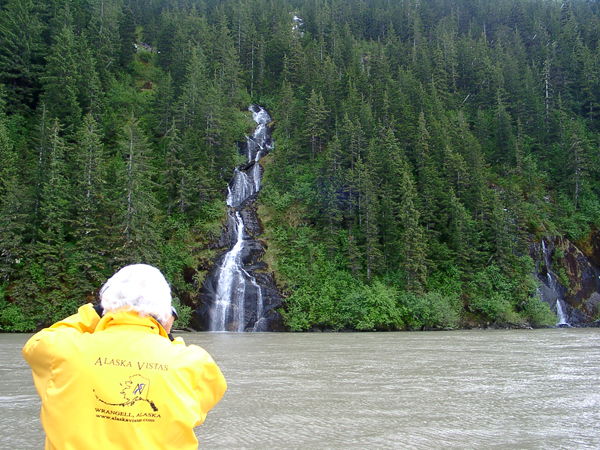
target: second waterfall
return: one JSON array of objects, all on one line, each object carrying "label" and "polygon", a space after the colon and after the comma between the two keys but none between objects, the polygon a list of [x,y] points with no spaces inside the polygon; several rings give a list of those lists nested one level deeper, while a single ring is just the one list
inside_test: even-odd
[{"label": "second waterfall", "polygon": [[203,329],[214,331],[267,331],[273,328],[273,323],[277,322],[278,314],[273,310],[282,303],[275,286],[273,275],[264,271],[266,264],[258,259],[264,254],[263,244],[256,239],[261,232],[261,226],[256,213],[256,195],[261,188],[262,168],[258,161],[271,151],[273,147],[268,126],[271,120],[267,111],[260,107],[254,105],[249,108],[257,125],[252,135],[248,137],[242,149],[248,159],[247,163],[236,168],[228,187],[227,198],[228,213],[227,224],[222,240],[231,248],[217,260],[214,268],[205,280],[200,298],[202,305],[197,311],[198,317]]}]

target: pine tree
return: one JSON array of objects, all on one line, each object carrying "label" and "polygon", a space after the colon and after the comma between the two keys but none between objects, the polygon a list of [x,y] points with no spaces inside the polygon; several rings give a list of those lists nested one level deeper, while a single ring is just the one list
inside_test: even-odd
[{"label": "pine tree", "polygon": [[154,170],[150,161],[150,147],[138,121],[132,116],[124,126],[119,144],[124,163],[125,163],[119,178],[124,189],[121,199],[120,211],[122,224],[121,237],[124,247],[123,259],[127,262],[145,262],[150,263],[157,259],[156,246],[157,240],[156,219],[157,209],[154,194],[155,183],[153,179]]},{"label": "pine tree", "polygon": [[174,121],[173,117],[175,113],[174,96],[174,91],[171,74],[169,73],[157,82],[154,108],[156,112],[155,124],[156,122],[156,133],[160,136],[166,135],[171,126],[173,126]]},{"label": "pine tree", "polygon": [[585,132],[585,126],[581,124],[578,120],[572,118],[567,126],[568,131],[567,142],[568,149],[567,154],[568,182],[575,209],[578,209],[581,195],[583,191],[587,175],[589,165],[587,156],[589,144]]},{"label": "pine tree", "polygon": [[472,265],[472,261],[477,261],[477,243],[475,239],[475,229],[474,224],[466,208],[451,190],[450,195],[450,211],[449,215],[450,219],[449,228],[448,232],[450,237],[450,249],[454,252],[458,267],[463,270],[468,271]]},{"label": "pine tree", "polygon": [[186,195],[186,186],[189,182],[184,169],[185,165],[181,159],[182,155],[182,145],[178,130],[174,122],[165,137],[164,150],[164,162],[163,185],[166,192],[167,202],[167,214],[171,215],[176,210],[183,214],[189,205],[189,201]]},{"label": "pine tree", "polygon": [[[50,129],[49,138],[48,172],[43,184],[40,205],[40,222],[35,241],[30,245],[28,257],[32,273],[38,270],[38,276],[32,281],[35,285],[32,290],[28,290],[29,294],[38,314],[42,314],[42,323],[52,322],[61,317],[74,313],[83,300],[82,293],[76,280],[77,273],[75,261],[68,242],[71,217],[69,212],[72,196],[71,187],[67,177],[68,168],[65,159],[67,148],[62,137],[59,122],[55,119]],[[18,286],[19,297],[26,293]]]},{"label": "pine tree", "polygon": [[286,137],[290,139],[292,128],[293,130],[295,108],[294,107],[294,93],[289,83],[285,79],[282,85],[278,111],[280,117],[280,125],[286,133]]},{"label": "pine tree", "polygon": [[183,84],[181,97],[179,98],[178,113],[181,129],[185,132],[188,128],[202,129],[204,126],[205,118],[203,115],[203,103],[207,95],[208,88],[206,68],[206,59],[201,48],[195,46],[192,50],[191,56],[187,66],[185,82]]},{"label": "pine tree", "polygon": [[0,81],[7,86],[9,95],[9,109],[18,111],[33,106],[40,89],[40,79],[45,51],[42,36],[44,27],[39,17],[39,9],[33,0],[12,0],[4,2],[0,15]]},{"label": "pine tree", "polygon": [[[99,125],[90,113],[84,118],[82,126],[78,133],[77,143],[75,149],[76,167],[74,181],[74,202],[76,214],[74,221],[74,233],[81,274],[85,276],[87,280],[101,282],[101,269],[105,259],[101,256],[108,252],[107,246],[110,242],[107,238],[108,231],[103,214],[102,204],[105,199],[104,195],[105,171],[104,150],[101,142],[102,136]],[[91,286],[87,285],[84,289],[89,292]]]},{"label": "pine tree", "polygon": [[43,187],[47,180],[49,170],[48,170],[50,150],[50,141],[51,121],[48,117],[45,103],[41,103],[38,109],[38,115],[36,128],[32,144],[30,147],[31,172],[30,179],[33,185],[32,191],[33,205],[32,217],[34,234],[41,221],[40,204],[43,198]]},{"label": "pine tree", "polygon": [[15,271],[15,264],[23,257],[24,239],[24,232],[26,228],[27,218],[26,212],[28,188],[21,182],[23,176],[20,172],[20,167],[18,155],[10,138],[7,123],[7,118],[5,114],[4,89],[0,88],[0,284],[7,282]]},{"label": "pine tree", "polygon": [[132,62],[135,54],[135,46],[137,42],[136,33],[136,26],[134,14],[130,6],[125,3],[122,8],[122,13],[119,17],[118,22],[119,43],[118,60],[121,66],[125,67]]},{"label": "pine tree", "polygon": [[56,37],[49,56],[44,77],[44,92],[41,99],[47,104],[49,118],[58,118],[63,132],[69,135],[74,134],[81,120],[81,110],[77,98],[78,91],[77,87],[78,75],[78,69],[75,58],[75,38],[70,26],[64,26],[61,31]]},{"label": "pine tree", "polygon": [[402,198],[398,185],[402,178],[405,165],[407,161],[405,156],[400,147],[392,128],[388,128],[381,131],[379,138],[381,149],[380,153],[379,174],[382,181],[381,192],[380,225],[382,240],[382,250],[386,268],[389,272],[397,269],[401,257],[400,238],[400,232],[402,228],[402,224],[398,222],[398,215]]},{"label": "pine tree", "polygon": [[319,182],[322,186],[323,206],[326,224],[331,240],[335,236],[339,230],[343,216],[342,206],[342,202],[344,187],[344,180],[343,169],[341,165],[341,147],[338,137],[334,136],[326,151],[324,161],[321,178]]},{"label": "pine tree", "polygon": [[360,162],[358,169],[361,173],[361,177],[362,181],[360,187],[361,209],[360,214],[363,218],[362,230],[365,241],[365,256],[366,276],[367,280],[371,280],[374,272],[377,273],[382,269],[382,258],[380,242],[379,220],[380,208],[378,197],[378,186],[376,186],[374,172],[368,163],[364,169]]},{"label": "pine tree", "polygon": [[426,258],[426,253],[425,232],[420,223],[420,214],[415,203],[417,195],[413,179],[408,166],[406,165],[403,170],[399,188],[401,200],[398,218],[399,223],[403,225],[403,230],[400,240],[402,254],[405,255],[404,260],[401,266],[405,274],[407,290],[417,293],[422,293],[426,286],[427,271]]},{"label": "pine tree", "polygon": [[104,104],[104,94],[96,68],[97,61],[87,41],[87,37],[83,34],[76,37],[76,44],[75,59],[78,63],[77,84],[78,88],[77,95],[78,102],[83,113],[86,114],[91,113],[97,121],[103,112]]},{"label": "pine tree", "polygon": [[325,106],[321,91],[317,94],[313,89],[311,95],[308,101],[308,108],[306,112],[305,126],[304,124],[305,135],[311,150],[311,160],[315,159],[317,153],[321,153],[326,135],[325,127],[327,118],[328,111]]},{"label": "pine tree", "polygon": [[436,224],[440,223],[437,216],[439,211],[438,196],[440,194],[439,179],[439,175],[435,168],[431,155],[430,146],[430,137],[423,112],[421,112],[419,119],[420,136],[416,146],[416,165],[418,178],[419,208],[421,220],[424,226],[429,239],[437,238],[439,233],[436,229]]},{"label": "pine tree", "polygon": [[110,78],[109,74],[110,70],[117,69],[118,61],[118,51],[120,46],[119,29],[119,19],[122,12],[122,2],[115,0],[89,0],[90,17],[89,36],[92,44],[97,50],[100,71],[99,76],[104,81]]},{"label": "pine tree", "polygon": [[225,16],[223,16],[219,25],[219,29],[216,38],[216,61],[218,61],[219,67],[217,66],[219,85],[227,100],[226,103],[229,106],[237,105],[240,99],[240,94],[243,84],[241,80],[241,71],[238,53],[235,48]]}]

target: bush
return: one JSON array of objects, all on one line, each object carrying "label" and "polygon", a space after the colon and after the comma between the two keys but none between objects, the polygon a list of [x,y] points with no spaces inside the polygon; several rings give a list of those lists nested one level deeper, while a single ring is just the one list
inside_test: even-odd
[{"label": "bush", "polygon": [[430,292],[420,296],[409,292],[405,292],[400,295],[399,302],[402,312],[402,317],[405,323],[412,329],[430,329],[434,328],[449,329],[454,329],[458,327],[460,322],[460,312],[461,308],[460,303],[457,297],[445,296],[437,292]]},{"label": "bush", "polygon": [[523,310],[522,312],[524,316],[533,327],[541,327],[552,326],[557,323],[557,317],[551,310],[549,305],[542,301],[540,297],[537,295],[527,300],[523,305]]},{"label": "bush", "polygon": [[523,267],[520,272],[516,273],[513,280],[508,279],[494,263],[476,274],[469,286],[470,301],[469,306],[470,311],[480,315],[485,320],[497,323],[520,323],[521,319],[515,311],[511,300],[520,298],[524,295],[529,295],[529,291],[533,286],[530,272],[523,276],[519,276],[521,272],[529,270],[530,257],[517,260]]},{"label": "bush", "polygon": [[490,295],[478,295],[471,299],[470,303],[470,307],[473,312],[479,312],[487,319],[496,323],[513,323],[518,322],[518,318],[514,311],[510,302],[500,293],[494,293]]},{"label": "bush", "polygon": [[377,280],[372,286],[365,286],[361,289],[353,292],[346,296],[340,303],[340,314],[341,322],[346,326],[358,330],[393,330],[401,328],[403,324],[401,317],[400,311],[396,302],[397,294],[394,288],[389,287]]},{"label": "bush", "polygon": [[0,303],[0,331],[7,332],[30,332],[35,331],[35,321],[30,317],[26,317],[18,306],[13,304],[8,304],[1,300]]},{"label": "bush", "polygon": [[173,326],[172,324],[172,329],[183,329],[188,327],[190,322],[192,318],[193,309],[185,304],[180,303],[179,299],[175,298],[173,300],[173,305],[177,310],[178,315],[178,319],[174,321]]}]

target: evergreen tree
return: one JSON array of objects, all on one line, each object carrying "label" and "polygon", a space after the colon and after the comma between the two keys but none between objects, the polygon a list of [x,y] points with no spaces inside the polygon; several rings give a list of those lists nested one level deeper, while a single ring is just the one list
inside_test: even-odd
[{"label": "evergreen tree", "polygon": [[39,16],[39,8],[33,0],[11,0],[3,3],[0,18],[0,81],[7,86],[9,94],[9,109],[14,110],[20,110],[33,107],[40,90],[40,80],[45,52],[42,35],[44,28]]},{"label": "evergreen tree", "polygon": [[23,176],[19,172],[19,157],[10,138],[7,124],[8,120],[5,113],[4,90],[0,85],[0,284],[9,281],[10,277],[15,271],[15,266],[23,256],[23,250],[24,232],[26,228],[27,215],[25,214],[27,202],[27,189],[21,181]]},{"label": "evergreen tree", "polygon": [[182,145],[178,130],[174,122],[165,137],[165,153],[163,185],[165,189],[167,198],[167,214],[171,214],[177,210],[183,215],[189,205],[189,200],[186,195],[187,191],[186,187],[190,182],[187,175],[183,161],[181,160],[182,154]]},{"label": "evergreen tree", "polygon": [[308,108],[306,112],[305,128],[305,133],[311,152],[311,160],[314,160],[317,153],[321,153],[326,135],[325,128],[328,111],[325,107],[324,101],[321,92],[317,93],[313,90],[308,101]]},{"label": "evergreen tree", "polygon": [[398,218],[399,223],[403,224],[403,230],[400,240],[402,254],[405,255],[404,260],[401,266],[404,272],[406,279],[406,288],[411,291],[417,293],[422,293],[426,286],[427,273],[426,256],[425,231],[419,222],[420,214],[415,204],[417,195],[413,179],[408,167],[405,165],[399,187],[401,200]]},{"label": "evergreen tree", "polygon": [[235,47],[224,15],[219,25],[218,34],[215,36],[216,40],[216,60],[219,64],[218,71],[218,80],[220,88],[225,95],[228,106],[237,105],[240,98],[240,91],[243,85],[241,78],[241,71],[238,54]]},{"label": "evergreen tree", "polygon": [[76,38],[76,44],[75,61],[78,61],[77,84],[78,89],[77,94],[78,103],[83,113],[86,114],[91,113],[97,121],[103,112],[104,94],[102,87],[96,68],[97,62],[89,45],[85,35],[81,35]]},{"label": "evergreen tree", "polygon": [[292,128],[293,130],[295,108],[294,107],[294,93],[289,83],[285,79],[282,86],[279,105],[280,126],[285,132],[287,138],[290,139]]},{"label": "evergreen tree", "polygon": [[151,164],[151,149],[138,121],[132,116],[124,126],[119,144],[124,163],[120,176],[120,183],[123,187],[120,209],[122,227],[121,232],[121,240],[123,244],[123,257],[126,262],[144,262],[151,263],[157,259],[156,244],[158,238],[156,222],[157,209],[154,194],[155,183],[153,180],[154,170]]},{"label": "evergreen tree", "polygon": [[359,165],[362,181],[360,187],[361,191],[360,196],[362,200],[360,204],[361,212],[363,233],[365,242],[365,256],[366,276],[367,280],[371,280],[374,273],[379,273],[382,268],[382,257],[380,243],[380,234],[378,221],[380,212],[380,208],[377,189],[378,187],[375,183],[376,178],[372,176],[371,169],[368,164],[364,168],[361,161]]},{"label": "evergreen tree", "polygon": [[67,150],[65,143],[61,137],[59,121],[55,119],[49,132],[48,147],[48,172],[43,184],[40,205],[40,221],[35,240],[29,247],[27,257],[30,261],[30,269],[33,276],[33,286],[25,290],[21,283],[25,281],[20,279],[16,291],[19,302],[32,302],[35,312],[44,324],[75,312],[82,299],[81,293],[75,280],[76,269],[68,240],[68,234],[70,230],[70,202],[73,194],[67,176],[68,170],[65,158]]},{"label": "evergreen tree", "polygon": [[156,131],[159,136],[165,136],[172,125],[173,126],[174,121],[173,117],[175,113],[174,96],[174,92],[171,74],[169,73],[158,82],[156,89],[155,106],[156,116],[155,120],[156,126]]},{"label": "evergreen tree", "polygon": [[135,17],[130,5],[124,4],[122,8],[122,13],[118,19],[119,46],[118,55],[118,59],[121,66],[124,67],[131,63],[135,54],[135,50],[137,43]]},{"label": "evergreen tree", "polygon": [[208,89],[208,85],[206,77],[206,60],[201,48],[194,46],[186,71],[186,77],[179,102],[178,110],[181,126],[184,131],[190,128],[202,129],[204,127],[205,119],[203,115],[203,103],[207,95]]},{"label": "evergreen tree", "polygon": [[88,35],[92,44],[97,50],[98,54],[99,66],[102,69],[99,75],[103,82],[110,79],[110,71],[116,68],[118,61],[117,56],[120,45],[119,36],[119,19],[122,12],[122,3],[117,0],[89,0],[90,20],[90,27]]},{"label": "evergreen tree", "polygon": [[75,58],[75,38],[70,26],[64,26],[58,35],[50,51],[44,77],[44,92],[42,98],[48,108],[48,117],[59,119],[63,132],[70,135],[78,128],[81,118],[81,110],[77,98],[78,91],[77,86],[78,70]]},{"label": "evergreen tree", "polygon": [[[94,119],[91,113],[85,116],[81,129],[79,130],[77,143],[75,147],[76,173],[73,196],[76,215],[73,222],[76,247],[78,254],[80,270],[86,281],[94,281],[98,283],[102,281],[101,269],[104,262],[102,255],[107,253],[107,245],[111,245],[106,238],[107,228],[102,216],[103,211],[102,204],[105,199],[103,186],[105,182],[104,151],[101,141],[102,136],[99,124]],[[85,285],[84,290],[89,293],[92,289],[90,285]]]}]

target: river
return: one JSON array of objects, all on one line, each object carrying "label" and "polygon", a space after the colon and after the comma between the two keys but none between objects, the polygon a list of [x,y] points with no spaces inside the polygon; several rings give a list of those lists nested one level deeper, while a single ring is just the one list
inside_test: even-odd
[{"label": "river", "polygon": [[[187,343],[200,344],[213,355],[228,381],[229,387],[222,401],[210,412],[204,425],[196,429],[201,449],[489,449],[600,449],[600,329],[550,329],[533,330],[371,333],[182,333]],[[0,334],[0,449],[42,449],[44,437],[39,420],[39,403],[28,367],[19,353],[29,335]]]}]

